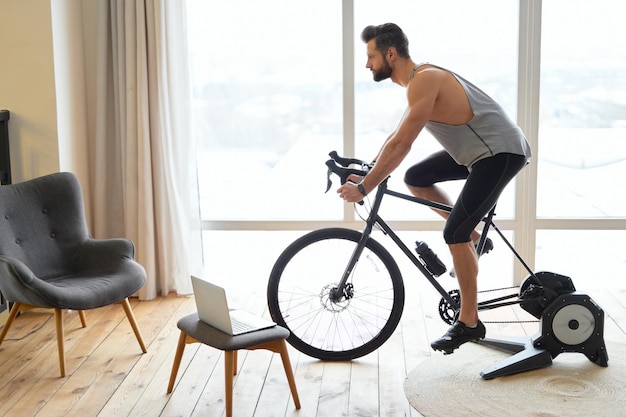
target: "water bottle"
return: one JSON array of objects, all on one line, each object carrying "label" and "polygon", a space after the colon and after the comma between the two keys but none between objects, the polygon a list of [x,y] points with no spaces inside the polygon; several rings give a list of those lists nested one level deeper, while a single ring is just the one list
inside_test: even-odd
[{"label": "water bottle", "polygon": [[445,273],[447,268],[434,252],[428,246],[426,242],[416,241],[416,252],[423,262],[425,266],[433,276],[437,277]]}]

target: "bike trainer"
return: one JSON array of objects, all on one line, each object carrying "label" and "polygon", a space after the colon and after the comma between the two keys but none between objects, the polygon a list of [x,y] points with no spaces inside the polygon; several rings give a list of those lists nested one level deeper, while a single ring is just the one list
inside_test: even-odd
[{"label": "bike trainer", "polygon": [[554,357],[565,352],[583,353],[591,361],[602,367],[608,366],[608,356],[603,336],[604,320],[604,312],[588,295],[577,292],[570,278],[549,272],[539,272],[526,278],[520,288],[520,307],[539,319],[540,329],[532,338],[522,337],[509,337],[494,339],[486,338],[476,343],[512,353],[513,355],[482,371],[480,375],[485,379],[492,379],[498,377],[550,366]]}]

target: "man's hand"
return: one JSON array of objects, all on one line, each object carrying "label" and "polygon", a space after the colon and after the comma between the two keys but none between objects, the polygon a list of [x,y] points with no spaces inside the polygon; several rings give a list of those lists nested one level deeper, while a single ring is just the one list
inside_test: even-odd
[{"label": "man's hand", "polygon": [[361,182],[363,180],[364,176],[360,176],[355,174],[350,174],[347,179],[348,182],[351,182],[357,184]]},{"label": "man's hand", "polygon": [[356,203],[362,201],[364,197],[360,190],[358,189],[357,184],[348,181],[337,190],[337,192],[342,199],[348,203]]}]

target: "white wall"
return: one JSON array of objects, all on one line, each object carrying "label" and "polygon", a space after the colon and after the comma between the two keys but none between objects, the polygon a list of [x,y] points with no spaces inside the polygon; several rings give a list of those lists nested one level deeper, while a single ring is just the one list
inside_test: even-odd
[{"label": "white wall", "polygon": [[59,162],[56,95],[52,32],[51,7],[49,1],[35,0],[0,0],[0,37],[3,41],[0,47],[0,108],[10,110],[9,130],[11,153],[12,175],[13,183],[59,170]]},{"label": "white wall", "polygon": [[94,131],[95,96],[97,56],[97,27],[99,12],[105,12],[106,2],[98,0],[0,0],[0,39],[4,40],[0,53],[0,108],[11,111],[9,126],[13,183],[59,171],[70,171],[77,175],[82,185],[88,220],[91,216],[87,159],[89,138]]},{"label": "white wall", "polygon": [[56,93],[58,138],[59,144],[59,164],[62,170],[87,174],[86,166],[80,162],[85,160],[87,143],[85,139],[87,134],[86,119],[87,109],[85,103],[85,70],[83,50],[83,38],[81,6],[80,0],[51,0],[51,9]]}]

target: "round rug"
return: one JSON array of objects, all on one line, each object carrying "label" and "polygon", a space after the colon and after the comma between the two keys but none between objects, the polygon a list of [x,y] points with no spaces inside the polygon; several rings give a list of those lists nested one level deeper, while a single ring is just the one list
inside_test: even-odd
[{"label": "round rug", "polygon": [[495,416],[499,417],[512,416],[552,417],[573,416],[611,416],[623,413],[626,408],[626,345],[607,342],[608,367],[602,367],[590,361],[585,355],[578,353],[563,353],[554,358],[551,366],[487,380],[482,379],[479,373],[511,355],[492,348],[471,343],[467,343],[450,355],[435,353],[409,373],[404,383],[405,393],[411,405],[425,417]]}]

